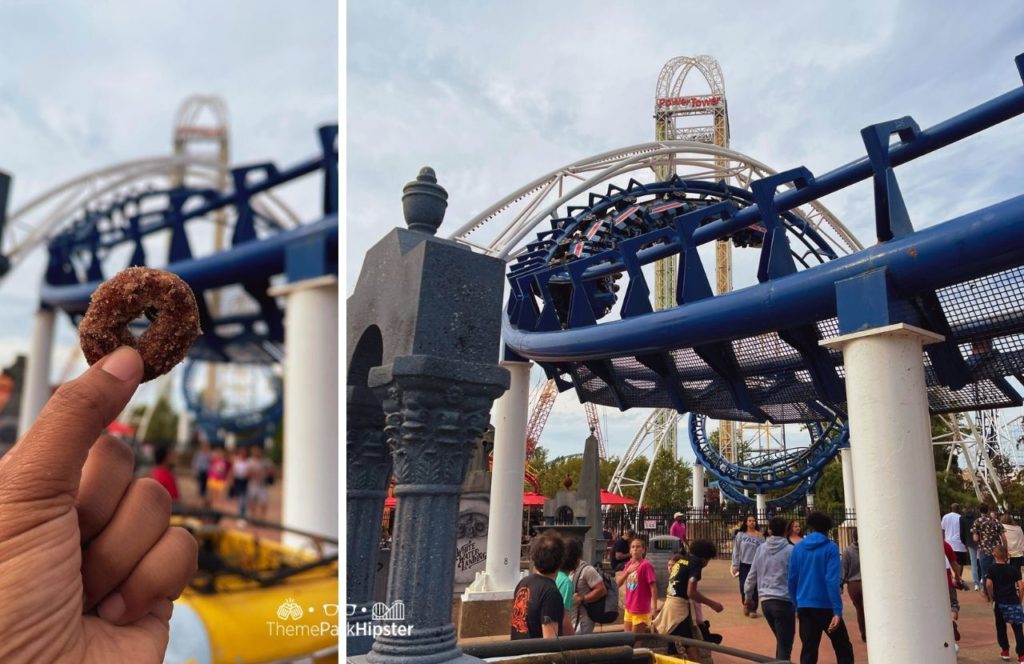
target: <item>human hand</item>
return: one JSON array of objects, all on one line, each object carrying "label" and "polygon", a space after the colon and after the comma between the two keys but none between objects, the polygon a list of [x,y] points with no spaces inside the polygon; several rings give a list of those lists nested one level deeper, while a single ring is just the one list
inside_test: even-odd
[{"label": "human hand", "polygon": [[167,644],[172,605],[197,567],[197,543],[185,529],[168,527],[171,503],[168,493],[154,479],[133,480],[133,454],[126,444],[101,432],[128,403],[142,376],[142,360],[134,350],[121,348],[96,363],[79,378],[61,386],[49,401],[28,433],[0,462],[0,598],[0,661],[5,662],[161,663]]},{"label": "human hand", "polygon": [[833,633],[838,627],[842,619],[838,616],[833,616],[827,629],[828,633]]},{"label": "human hand", "polygon": [[724,606],[719,602],[711,600],[708,606],[717,613],[721,613],[724,609]]}]

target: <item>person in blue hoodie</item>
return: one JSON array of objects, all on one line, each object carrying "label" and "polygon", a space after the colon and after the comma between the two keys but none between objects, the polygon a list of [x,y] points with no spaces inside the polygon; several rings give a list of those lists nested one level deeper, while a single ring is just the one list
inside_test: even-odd
[{"label": "person in blue hoodie", "polygon": [[840,559],[838,546],[826,536],[833,526],[829,516],[820,512],[811,512],[806,519],[807,529],[811,532],[793,548],[790,560],[788,583],[789,595],[795,600],[801,643],[800,664],[817,664],[821,634],[825,632],[832,643],[838,664],[852,664],[854,660],[852,646],[843,617],[843,607],[840,591]]},{"label": "person in blue hoodie", "polygon": [[781,517],[774,517],[769,521],[768,530],[770,535],[763,546],[758,547],[744,586],[747,611],[756,611],[756,602],[759,595],[764,617],[776,638],[776,659],[789,661],[794,641],[796,619],[795,609],[788,587],[788,577],[791,555],[793,547],[786,538],[787,520]]}]

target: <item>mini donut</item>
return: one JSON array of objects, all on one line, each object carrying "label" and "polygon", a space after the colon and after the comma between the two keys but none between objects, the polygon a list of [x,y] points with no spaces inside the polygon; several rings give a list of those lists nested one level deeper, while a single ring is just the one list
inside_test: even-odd
[{"label": "mini donut", "polygon": [[[138,351],[144,363],[143,383],[169,371],[186,357],[192,344],[201,333],[197,303],[192,290],[182,279],[172,273],[145,267],[132,267],[122,271],[102,284],[94,291],[88,308],[79,326],[81,348],[90,366],[121,346],[130,346]],[[137,339],[129,328],[130,323],[141,316],[146,316],[151,321],[148,327]]]}]

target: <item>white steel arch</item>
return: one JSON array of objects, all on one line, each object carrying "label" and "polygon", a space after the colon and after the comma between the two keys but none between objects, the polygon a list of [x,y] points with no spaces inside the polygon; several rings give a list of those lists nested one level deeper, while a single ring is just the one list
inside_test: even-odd
[{"label": "white steel arch", "polygon": [[[538,226],[554,216],[560,208],[614,181],[632,177],[640,181],[654,181],[656,171],[669,167],[682,178],[714,181],[722,180],[739,187],[748,188],[751,181],[775,174],[775,170],[752,158],[727,148],[689,141],[654,141],[605,152],[564,166],[536,179],[514,191],[475,216],[451,234],[450,238],[507,261],[515,257],[524,241]],[[854,235],[821,202],[813,201],[791,210],[818,231],[842,255],[864,248]]]},{"label": "white steel arch", "polygon": [[[67,180],[32,198],[10,214],[5,229],[0,254],[9,258],[12,270],[34,248],[43,244],[79,211],[93,205],[98,205],[124,194],[171,186],[176,174],[184,173],[185,184],[197,187],[216,187],[219,179],[229,169],[210,159],[184,155],[150,157],[133,160],[97,169]],[[273,220],[286,228],[299,224],[298,215],[277,196],[266,193],[254,197],[253,206],[259,214]]]},{"label": "white steel arch", "polygon": [[681,95],[683,85],[690,71],[694,68],[698,69],[708,83],[712,94],[724,94],[724,77],[718,62],[711,56],[706,54],[695,56],[681,56],[670,59],[663,67],[659,75],[656,87],[657,98],[666,98],[677,97]]}]

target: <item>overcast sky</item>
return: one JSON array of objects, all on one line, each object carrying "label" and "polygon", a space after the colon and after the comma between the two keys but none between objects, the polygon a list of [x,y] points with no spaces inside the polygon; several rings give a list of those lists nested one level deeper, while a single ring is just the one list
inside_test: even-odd
[{"label": "overcast sky", "polygon": [[[865,155],[859,131],[870,124],[911,114],[923,129],[1022,84],[1012,58],[1024,49],[1024,5],[1006,0],[969,6],[950,2],[766,3],[476,2],[351,2],[348,11],[348,95],[347,292],[352,292],[365,251],[393,226],[401,224],[401,188],[425,165],[433,166],[450,196],[442,237],[525,182],[584,157],[653,139],[654,89],[660,68],[674,56],[708,54],[718,59],[724,73],[734,148],[780,171],[803,164],[819,174]],[[914,223],[918,229],[1021,193],[1020,174],[1024,159],[1024,117],[896,170]],[[569,391],[560,398],[541,443],[559,454],[579,452],[587,433],[581,408]],[[865,183],[824,201],[865,244],[873,243],[870,186]],[[622,454],[646,411],[607,411],[611,452]],[[684,443],[684,458],[693,456]]]},{"label": "overcast sky", "polygon": [[[15,176],[9,210],[72,177],[132,159],[170,154],[174,116],[180,104],[191,94],[215,94],[226,100],[231,130],[232,163],[272,161],[284,167],[318,153],[317,125],[338,121],[338,6],[330,0],[307,0],[298,4],[261,0],[131,2],[127,0],[102,0],[94,2],[0,0],[0,169]],[[15,353],[27,350],[45,262],[44,252],[38,251],[0,284],[0,363],[9,364]],[[55,378],[62,369],[67,349],[76,343],[72,328],[62,319],[53,361]],[[318,211],[319,185],[308,195],[289,201],[307,218]]]}]

